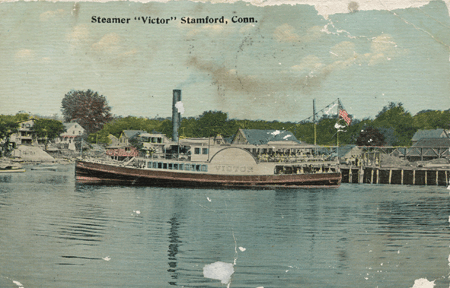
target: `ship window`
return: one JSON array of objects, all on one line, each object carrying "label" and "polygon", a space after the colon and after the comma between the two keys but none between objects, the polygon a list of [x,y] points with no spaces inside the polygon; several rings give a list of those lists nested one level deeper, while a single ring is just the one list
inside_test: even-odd
[{"label": "ship window", "polygon": [[206,172],[207,172],[207,165],[201,165],[201,171]]},{"label": "ship window", "polygon": [[147,167],[150,168],[152,168],[152,162],[148,162],[148,163]]},{"label": "ship window", "polygon": [[158,163],[158,168],[162,168],[163,167],[163,163],[161,162]]},{"label": "ship window", "polygon": [[275,174],[293,174],[293,167],[289,166],[276,166],[275,169]]},{"label": "ship window", "polygon": [[153,162],[153,168],[157,168],[157,164],[159,164],[157,162]]},{"label": "ship window", "polygon": [[173,163],[173,168],[174,170],[178,170],[178,165],[176,162],[174,165]]},{"label": "ship window", "polygon": [[171,163],[168,164],[168,169],[173,169],[173,164]]},{"label": "ship window", "polygon": [[167,169],[167,163],[163,163],[163,169]]},{"label": "ship window", "polygon": [[194,153],[195,154],[200,154],[200,148],[195,148]]},{"label": "ship window", "polygon": [[184,170],[184,164],[179,164],[179,170]]},{"label": "ship window", "polygon": [[185,164],[185,169],[183,169],[187,171],[190,170],[190,164]]},{"label": "ship window", "polygon": [[195,166],[197,165],[190,165],[191,167],[191,171],[195,171]]},{"label": "ship window", "polygon": [[200,171],[200,165],[195,165],[196,167],[196,171]]},{"label": "ship window", "polygon": [[202,154],[208,154],[208,148],[202,148]]},{"label": "ship window", "polygon": [[160,138],[157,138],[157,143],[162,143],[162,138],[158,137]]}]

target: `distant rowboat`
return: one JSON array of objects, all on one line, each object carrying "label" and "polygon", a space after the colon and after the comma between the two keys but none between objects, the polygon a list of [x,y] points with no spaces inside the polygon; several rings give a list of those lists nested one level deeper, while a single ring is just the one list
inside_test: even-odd
[{"label": "distant rowboat", "polygon": [[24,172],[27,170],[20,168],[15,168],[10,166],[5,168],[0,168],[0,173],[17,173]]},{"label": "distant rowboat", "polygon": [[47,167],[32,167],[31,170],[49,171],[57,171],[57,167],[53,167],[49,166],[51,167],[45,166]]}]

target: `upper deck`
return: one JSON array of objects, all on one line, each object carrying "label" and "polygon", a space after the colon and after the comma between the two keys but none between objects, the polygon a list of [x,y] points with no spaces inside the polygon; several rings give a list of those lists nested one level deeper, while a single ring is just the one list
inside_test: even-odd
[{"label": "upper deck", "polygon": [[111,161],[105,164],[124,167],[137,168],[145,170],[168,171],[175,173],[191,173],[196,174],[201,173],[215,175],[246,175],[250,176],[267,175],[298,174],[323,173],[333,173],[339,171],[336,161],[327,161],[320,158],[305,158],[300,161],[291,162],[289,161],[283,161],[274,162],[262,161],[257,158],[248,151],[242,148],[232,147],[226,147],[214,154],[209,161],[190,161],[186,159],[181,159],[174,158],[170,159],[164,158],[137,157],[125,162]]}]

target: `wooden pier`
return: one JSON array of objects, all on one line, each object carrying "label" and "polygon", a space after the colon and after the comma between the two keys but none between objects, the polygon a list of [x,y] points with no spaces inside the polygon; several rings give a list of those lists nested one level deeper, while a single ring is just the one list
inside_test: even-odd
[{"label": "wooden pier", "polygon": [[449,185],[450,167],[380,167],[368,167],[346,166],[340,166],[340,168],[342,175],[342,183],[355,183],[378,184],[418,185],[436,185],[445,186]]}]

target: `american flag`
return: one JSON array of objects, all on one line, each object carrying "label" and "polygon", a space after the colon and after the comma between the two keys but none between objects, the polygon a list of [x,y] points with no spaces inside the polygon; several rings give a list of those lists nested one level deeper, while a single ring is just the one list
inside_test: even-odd
[{"label": "american flag", "polygon": [[341,110],[340,108],[339,113],[339,117],[343,119],[344,119],[345,122],[349,125],[351,124],[352,120],[348,114],[345,110]]}]

